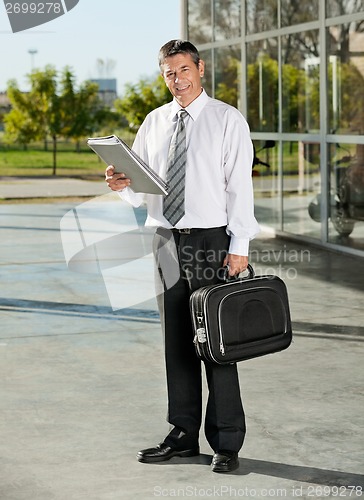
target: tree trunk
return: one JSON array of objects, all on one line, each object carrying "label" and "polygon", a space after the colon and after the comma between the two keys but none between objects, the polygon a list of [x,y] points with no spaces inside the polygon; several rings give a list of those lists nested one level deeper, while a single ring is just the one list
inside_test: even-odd
[{"label": "tree trunk", "polygon": [[53,137],[52,135],[53,145],[53,173],[54,177],[56,175],[57,161],[57,137],[55,134]]}]

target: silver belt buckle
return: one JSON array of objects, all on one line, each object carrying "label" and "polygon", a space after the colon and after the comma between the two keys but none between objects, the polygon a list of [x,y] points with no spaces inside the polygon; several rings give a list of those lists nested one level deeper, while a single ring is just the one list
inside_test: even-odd
[{"label": "silver belt buckle", "polygon": [[179,233],[184,234],[190,234],[191,231],[190,228],[184,228],[182,229],[178,229]]}]

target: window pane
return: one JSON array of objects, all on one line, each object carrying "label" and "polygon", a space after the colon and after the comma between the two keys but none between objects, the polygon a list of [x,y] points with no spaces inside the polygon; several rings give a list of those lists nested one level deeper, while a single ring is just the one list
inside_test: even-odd
[{"label": "window pane", "polygon": [[354,248],[363,249],[364,227],[364,145],[346,144],[331,144],[329,150],[329,175],[330,189],[329,214],[330,218],[329,229],[329,241]]},{"label": "window pane", "polygon": [[238,108],[240,107],[241,93],[241,50],[239,45],[215,49],[215,97]]},{"label": "window pane", "polygon": [[320,180],[320,150],[319,143],[314,143],[299,141],[297,142],[287,142],[283,143],[283,229],[291,234],[304,235],[317,239],[321,239]]},{"label": "window pane", "polygon": [[241,36],[241,0],[214,0],[215,14],[215,40],[224,40]]},{"label": "window pane", "polygon": [[277,38],[256,42],[252,42],[247,45],[247,112],[248,121],[252,131],[261,131],[278,132],[278,72],[277,49]]},{"label": "window pane", "polygon": [[281,26],[283,27],[318,20],[318,0],[310,0],[309,2],[286,0],[281,0]]},{"label": "window pane", "polygon": [[364,134],[364,128],[364,33],[360,33],[356,31],[358,27],[356,23],[350,23],[345,25],[333,26],[328,29],[328,49],[329,53],[328,70],[328,109],[329,129],[332,133],[355,134]]},{"label": "window pane", "polygon": [[319,130],[320,121],[319,112],[319,73],[320,63],[318,41],[318,31],[314,30],[315,31],[303,32],[282,37],[282,126],[283,132],[315,132]]},{"label": "window pane", "polygon": [[277,0],[246,0],[246,7],[247,31],[248,34],[257,33],[273,29],[277,29],[278,25],[277,18]]},{"label": "window pane", "polygon": [[355,13],[364,11],[364,0],[349,0],[351,1],[343,0],[327,0],[327,17],[334,17],[342,15]]},{"label": "window pane", "polygon": [[188,0],[188,39],[196,45],[213,41],[212,40],[212,23],[211,0]]},{"label": "window pane", "polygon": [[281,208],[278,169],[278,148],[274,141],[253,141],[256,155],[261,160],[270,166],[262,165],[256,165],[253,170],[253,180],[255,204],[255,214],[259,224],[264,224],[277,229],[281,229]]},{"label": "window pane", "polygon": [[206,50],[202,51],[199,51],[200,55],[200,57],[205,63],[205,67],[204,76],[202,80],[202,83],[203,87],[209,96],[212,96],[212,55],[211,50]]}]

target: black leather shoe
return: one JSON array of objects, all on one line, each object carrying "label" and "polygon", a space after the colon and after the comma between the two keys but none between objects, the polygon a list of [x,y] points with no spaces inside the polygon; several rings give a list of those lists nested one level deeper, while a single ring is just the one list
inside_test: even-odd
[{"label": "black leather shoe", "polygon": [[237,469],[239,465],[238,453],[224,450],[215,453],[211,464],[212,471],[215,472],[222,473],[231,472]]},{"label": "black leather shoe", "polygon": [[148,463],[167,461],[176,456],[179,457],[191,457],[199,455],[200,451],[198,445],[194,448],[186,449],[181,450],[174,447],[169,446],[163,442],[155,447],[146,449],[139,451],[137,455],[137,459],[139,462]]}]

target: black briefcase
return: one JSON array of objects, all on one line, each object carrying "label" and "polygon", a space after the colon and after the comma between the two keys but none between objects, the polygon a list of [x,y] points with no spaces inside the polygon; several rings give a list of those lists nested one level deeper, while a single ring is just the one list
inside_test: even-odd
[{"label": "black briefcase", "polygon": [[193,292],[190,298],[190,308],[195,335],[194,341],[197,355],[201,359],[220,364],[227,364],[245,360],[284,350],[292,343],[292,330],[287,290],[284,282],[278,277],[274,275],[255,276],[253,268],[249,265],[249,277],[225,281],[216,285],[212,285],[201,288]]}]

